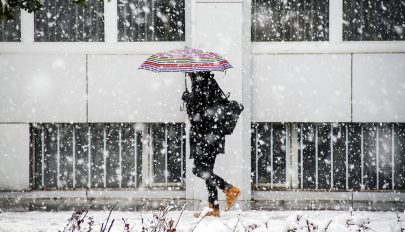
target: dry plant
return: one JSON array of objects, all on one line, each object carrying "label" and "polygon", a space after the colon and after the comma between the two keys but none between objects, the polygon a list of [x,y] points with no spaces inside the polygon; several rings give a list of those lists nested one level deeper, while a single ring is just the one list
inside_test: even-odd
[{"label": "dry plant", "polygon": [[[145,219],[143,216],[142,211],[140,211],[141,217],[141,228],[140,228],[142,232],[175,232],[186,206],[186,203],[182,208],[179,216],[175,222],[173,219],[167,217],[167,215],[173,207],[171,206],[161,207],[158,211],[154,211],[151,219]],[[67,224],[63,230],[63,232],[77,232],[82,231],[84,222],[85,223],[86,219],[88,227],[87,232],[93,232],[93,226],[95,222],[93,217],[87,217],[89,212],[90,208],[85,208],[85,209],[74,211],[69,219]],[[105,221],[101,223],[100,232],[110,232],[111,230],[116,224],[114,224],[115,220],[110,217],[117,203],[113,206],[112,206]],[[134,231],[135,224],[131,228],[128,219],[122,218],[123,224],[123,232],[130,232]]]}]

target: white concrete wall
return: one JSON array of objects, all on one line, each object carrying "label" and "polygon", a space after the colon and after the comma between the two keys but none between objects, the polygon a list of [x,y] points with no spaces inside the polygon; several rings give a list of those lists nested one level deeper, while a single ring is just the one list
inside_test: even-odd
[{"label": "white concrete wall", "polygon": [[89,122],[184,122],[185,118],[185,111],[180,111],[181,97],[185,89],[184,78],[184,74],[180,73],[155,73],[144,70],[138,70],[138,68],[149,55],[91,55],[88,57],[89,99]]},{"label": "white concrete wall", "polygon": [[355,54],[353,57],[353,121],[360,122],[405,122],[405,54]]},{"label": "white concrete wall", "polygon": [[0,190],[24,190],[28,189],[29,185],[29,128],[28,124],[0,124]]},{"label": "white concrete wall", "polygon": [[252,77],[253,81],[252,102],[252,121],[275,122],[343,122],[351,120],[351,55],[337,54],[330,55],[314,54],[312,55],[257,55],[253,56],[252,65]]},{"label": "white concrete wall", "polygon": [[[187,44],[193,47],[219,52],[236,68],[215,75],[224,92],[231,92],[231,98],[242,102],[242,93],[248,93],[252,87],[252,121],[279,122],[344,122],[352,120],[358,122],[405,122],[405,54],[383,54],[382,52],[404,52],[403,42],[338,42],[252,43],[252,51],[243,49],[244,35],[249,29],[243,28],[244,22],[243,7],[251,4],[238,0],[191,0],[191,12],[186,12],[192,21],[187,21]],[[137,68],[149,54],[184,46],[186,42],[146,43],[118,43],[114,41],[115,32],[108,28],[108,43],[33,43],[26,39],[22,43],[0,44],[0,144],[0,189],[28,189],[29,151],[28,122],[185,122],[185,113],[179,111],[184,84],[183,74],[173,73],[154,74]],[[215,171],[233,184],[243,187],[243,199],[250,200],[250,152],[246,147],[241,118],[233,135],[226,137],[226,154],[218,156]],[[204,182],[191,174],[191,160],[187,160],[187,198],[207,199]],[[242,63],[245,57],[252,55],[252,84],[242,79],[250,77],[242,73],[242,65],[251,67],[249,62]],[[108,15],[110,19],[109,26],[116,24],[110,10]],[[350,54],[369,51],[381,52],[374,54]],[[247,130],[249,122],[244,122],[245,138]],[[85,91],[88,82],[88,97]],[[6,124],[15,122],[28,124]]]},{"label": "white concrete wall", "polygon": [[86,122],[86,68],[85,55],[51,55],[15,54],[5,55],[0,55],[0,122]]}]

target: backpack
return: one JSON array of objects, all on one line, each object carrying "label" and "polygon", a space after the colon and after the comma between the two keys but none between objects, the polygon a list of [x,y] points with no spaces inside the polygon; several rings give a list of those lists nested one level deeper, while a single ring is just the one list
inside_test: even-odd
[{"label": "backpack", "polygon": [[240,115],[244,108],[242,104],[236,101],[232,100],[228,100],[228,98],[224,99],[216,102],[209,106],[204,110],[204,114],[203,116],[205,120],[222,134],[227,135],[231,135],[235,128]]}]

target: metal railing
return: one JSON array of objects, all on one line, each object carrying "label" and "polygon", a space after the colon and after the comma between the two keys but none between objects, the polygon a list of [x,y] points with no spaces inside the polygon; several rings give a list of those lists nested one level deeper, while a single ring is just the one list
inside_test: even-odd
[{"label": "metal railing", "polygon": [[65,189],[88,188],[132,188],[145,187],[149,188],[161,186],[183,188],[185,173],[185,149],[184,124],[180,123],[88,123],[66,124],[62,123],[54,124],[47,123],[45,124],[31,124],[31,183],[33,189]]},{"label": "metal railing", "polygon": [[291,189],[328,190],[405,190],[405,185],[405,135],[405,124],[401,123],[287,123],[283,124],[277,123],[253,123],[252,128],[252,161],[253,185],[254,189],[283,188]]}]

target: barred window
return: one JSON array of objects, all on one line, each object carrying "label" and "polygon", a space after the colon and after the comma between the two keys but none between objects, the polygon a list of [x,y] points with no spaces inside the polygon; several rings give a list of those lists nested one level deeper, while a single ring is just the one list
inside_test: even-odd
[{"label": "barred window", "polygon": [[179,189],[184,188],[185,166],[185,139],[184,124],[174,123],[143,124],[139,123],[87,123],[67,124],[63,123],[55,124],[46,123],[44,124],[31,124],[31,186],[35,189],[66,189],[89,188],[116,188],[159,187],[173,187]]},{"label": "barred window", "polygon": [[177,1],[171,0],[118,0],[118,14],[119,18],[118,23],[118,41],[126,41],[130,42],[135,41],[185,41],[185,6],[184,0]]},{"label": "barred window", "polygon": [[[284,183],[286,178],[293,178],[294,174],[298,184],[299,189],[317,189],[356,190],[405,190],[405,176],[403,171],[405,167],[405,124],[401,123],[289,123],[285,124],[273,123],[253,123],[252,128],[252,168],[254,189],[262,189],[287,187],[279,184]],[[287,168],[291,168],[292,172],[287,176]],[[297,150],[294,150],[293,142],[297,145]],[[294,162],[298,164],[295,168]]]},{"label": "barred window", "polygon": [[252,162],[253,183],[255,183],[255,187],[285,188],[286,180],[286,164],[287,151],[286,147],[287,139],[287,129],[286,125],[278,124],[258,123],[253,125],[252,146]]},{"label": "barred window", "polygon": [[103,0],[88,0],[85,7],[73,3],[69,0],[43,0],[43,7],[35,13],[35,42],[100,42],[104,41],[104,5]]},{"label": "barred window", "polygon": [[344,0],[343,3],[344,20],[343,29],[343,40],[348,41],[378,41],[401,40],[405,40],[405,0],[375,0],[371,1],[359,0]]},{"label": "barred window", "polygon": [[21,40],[21,13],[20,9],[16,9],[14,15],[14,19],[10,20],[2,19],[0,19],[0,42],[20,42]]},{"label": "barred window", "polygon": [[272,1],[264,0],[252,0],[252,41],[260,42],[261,41],[329,41],[329,0],[311,1],[313,0],[276,0]]}]

